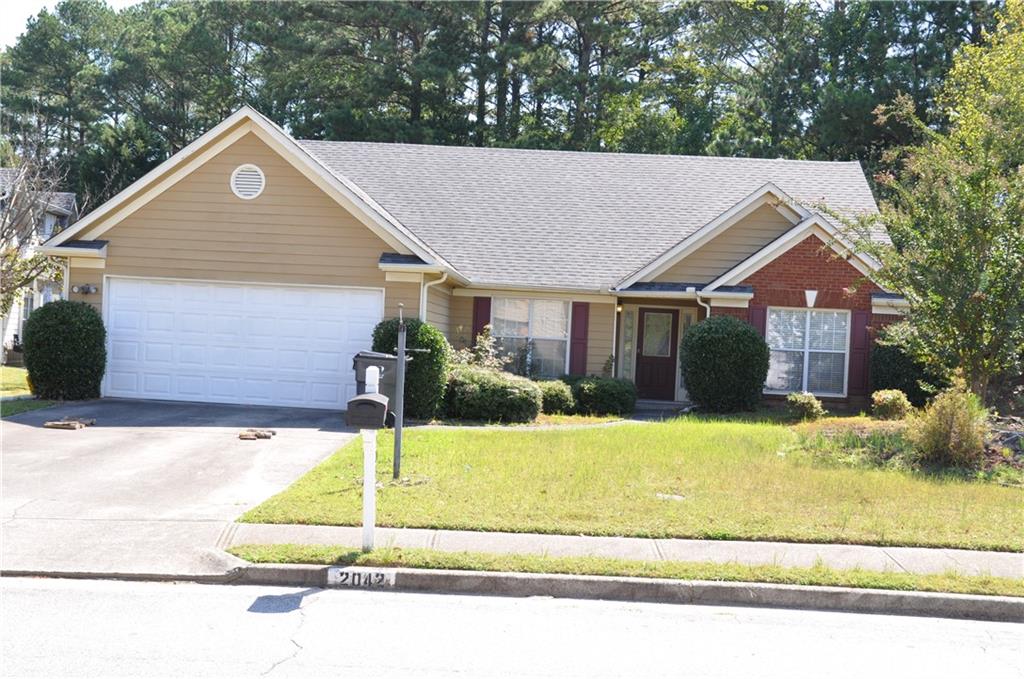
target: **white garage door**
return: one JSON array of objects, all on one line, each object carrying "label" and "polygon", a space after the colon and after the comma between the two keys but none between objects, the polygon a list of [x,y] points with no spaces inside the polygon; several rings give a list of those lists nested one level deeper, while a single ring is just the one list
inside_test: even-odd
[{"label": "white garage door", "polygon": [[103,394],[118,397],[341,409],[356,392],[351,360],[355,352],[370,348],[373,326],[382,319],[383,296],[382,290],[320,287],[302,287],[124,278],[109,278],[104,301],[108,334],[108,366]]}]

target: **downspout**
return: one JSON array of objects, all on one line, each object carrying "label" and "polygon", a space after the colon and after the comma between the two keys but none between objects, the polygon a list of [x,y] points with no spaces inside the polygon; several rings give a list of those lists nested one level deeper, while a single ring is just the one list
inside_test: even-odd
[{"label": "downspout", "polygon": [[426,322],[427,303],[428,293],[428,288],[442,283],[446,281],[448,277],[448,273],[445,271],[439,279],[426,283],[422,283],[421,286],[420,312],[419,317],[421,321]]},{"label": "downspout", "polygon": [[701,300],[700,293],[694,288],[688,288],[688,291],[693,291],[696,299],[697,303],[705,309],[706,313],[706,318],[709,318],[711,315],[711,308],[710,303],[706,303]]}]

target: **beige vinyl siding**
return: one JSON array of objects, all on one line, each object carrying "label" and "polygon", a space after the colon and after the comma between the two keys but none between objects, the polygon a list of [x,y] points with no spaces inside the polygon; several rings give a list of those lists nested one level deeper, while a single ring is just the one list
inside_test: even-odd
[{"label": "beige vinyl siding", "polygon": [[426,322],[439,329],[450,340],[450,307],[452,299],[451,286],[440,284],[427,288]]},{"label": "beige vinyl siding", "polygon": [[764,205],[711,240],[663,273],[653,279],[658,282],[707,283],[724,273],[792,228],[795,225],[770,205]]},{"label": "beige vinyl siding", "polygon": [[613,336],[616,319],[615,304],[589,304],[587,360],[586,369],[587,375],[603,375],[605,364],[613,351]]},{"label": "beige vinyl siding", "polygon": [[[109,242],[105,270],[72,267],[71,283],[93,282],[97,274],[285,284],[385,288],[385,316],[398,316],[398,302],[404,303],[407,316],[419,315],[420,285],[416,283],[388,283],[378,267],[379,255],[393,249],[307,179],[285,159],[250,132],[101,236]],[[257,164],[266,176],[266,189],[257,199],[239,200],[228,187],[231,173],[243,163]],[[99,292],[88,301],[101,304]]]},{"label": "beige vinyl siding", "polygon": [[468,346],[472,343],[473,317],[473,297],[452,295],[450,300],[449,317],[449,340],[456,349]]},{"label": "beige vinyl siding", "polygon": [[[72,266],[69,275],[70,282],[68,286],[69,300],[85,302],[93,306],[97,311],[101,311],[101,304],[103,292],[103,279],[104,269],[78,267]],[[75,285],[93,285],[97,292],[87,295],[71,291],[71,287]]]}]

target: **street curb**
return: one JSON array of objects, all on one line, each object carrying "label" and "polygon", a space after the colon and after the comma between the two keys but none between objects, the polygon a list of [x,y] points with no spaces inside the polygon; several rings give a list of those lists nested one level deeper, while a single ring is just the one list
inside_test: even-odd
[{"label": "street curb", "polygon": [[[357,568],[353,572],[368,571],[394,573],[394,590],[433,593],[496,595],[521,597],[542,596],[639,602],[802,609],[1011,622],[1024,622],[1024,598],[940,593],[756,583],[693,581],[647,578],[395,568]],[[256,564],[240,568],[230,583],[237,584],[326,587],[329,567],[293,564]]]}]

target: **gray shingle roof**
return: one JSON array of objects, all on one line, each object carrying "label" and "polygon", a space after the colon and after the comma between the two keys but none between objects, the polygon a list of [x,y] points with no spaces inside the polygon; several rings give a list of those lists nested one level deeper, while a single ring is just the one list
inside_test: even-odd
[{"label": "gray shingle roof", "polygon": [[538,286],[594,290],[611,287],[770,181],[808,208],[823,204],[846,216],[877,209],[859,163],[551,151],[357,142],[297,141],[330,171],[352,181],[475,284]]}]

